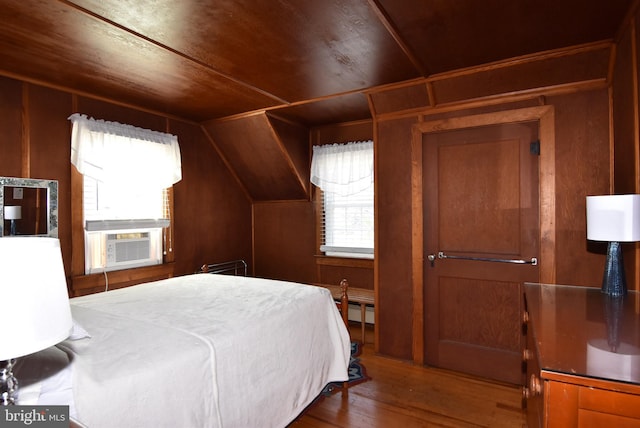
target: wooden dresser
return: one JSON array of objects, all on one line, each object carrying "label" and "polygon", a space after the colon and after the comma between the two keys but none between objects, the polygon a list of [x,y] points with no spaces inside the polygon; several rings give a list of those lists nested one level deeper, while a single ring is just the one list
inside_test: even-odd
[{"label": "wooden dresser", "polygon": [[603,295],[598,288],[537,284],[525,284],[525,316],[527,340],[527,347],[524,353],[527,380],[523,391],[527,405],[527,419],[529,428],[546,427],[640,427],[640,294],[632,291],[622,300],[610,299]]}]

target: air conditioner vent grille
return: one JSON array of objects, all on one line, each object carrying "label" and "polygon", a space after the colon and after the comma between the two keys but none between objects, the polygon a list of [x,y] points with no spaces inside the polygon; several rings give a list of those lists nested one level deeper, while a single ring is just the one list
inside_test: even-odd
[{"label": "air conditioner vent grille", "polygon": [[124,233],[107,234],[106,246],[107,266],[115,266],[125,264],[135,263],[147,261],[151,258],[151,242],[149,232],[126,232]]},{"label": "air conditioner vent grille", "polygon": [[150,243],[148,239],[146,240],[129,240],[120,242],[116,242],[116,263],[134,261],[149,259],[150,249]]}]

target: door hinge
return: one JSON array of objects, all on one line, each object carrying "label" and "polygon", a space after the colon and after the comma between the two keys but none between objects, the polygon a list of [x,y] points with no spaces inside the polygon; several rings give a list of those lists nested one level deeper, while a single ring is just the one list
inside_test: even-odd
[{"label": "door hinge", "polygon": [[540,140],[537,140],[530,143],[530,153],[534,155],[540,155]]}]

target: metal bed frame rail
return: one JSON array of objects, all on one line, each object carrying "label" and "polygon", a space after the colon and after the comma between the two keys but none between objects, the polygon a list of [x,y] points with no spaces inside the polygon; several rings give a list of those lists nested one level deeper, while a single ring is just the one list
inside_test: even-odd
[{"label": "metal bed frame rail", "polygon": [[247,263],[241,259],[229,261],[219,263],[209,264],[204,264],[200,269],[200,273],[223,274],[232,274],[236,276],[242,275],[243,276],[247,276]]}]

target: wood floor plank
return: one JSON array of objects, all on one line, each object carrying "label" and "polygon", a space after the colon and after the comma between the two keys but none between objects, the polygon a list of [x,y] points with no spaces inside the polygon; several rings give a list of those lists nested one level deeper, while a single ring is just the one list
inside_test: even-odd
[{"label": "wood floor plank", "polygon": [[410,363],[376,355],[373,351],[372,338],[368,340],[360,357],[371,380],[351,387],[344,396],[341,391],[318,401],[289,426],[293,428],[323,428],[336,427],[353,428],[398,427],[403,428],[426,427],[466,428],[479,427],[493,427],[518,428],[526,426],[519,387],[503,384],[440,369],[418,366]]}]

